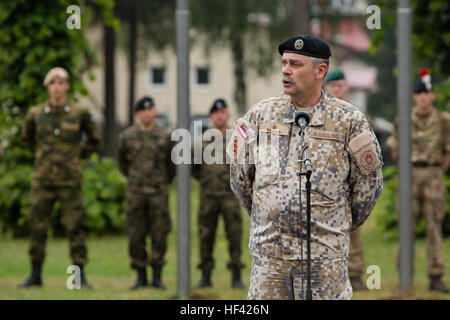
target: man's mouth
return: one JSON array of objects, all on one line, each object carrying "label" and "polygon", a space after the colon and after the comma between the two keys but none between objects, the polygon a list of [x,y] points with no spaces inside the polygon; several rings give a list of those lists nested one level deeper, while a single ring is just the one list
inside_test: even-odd
[{"label": "man's mouth", "polygon": [[288,86],[294,83],[291,79],[284,77],[282,79],[283,86]]}]

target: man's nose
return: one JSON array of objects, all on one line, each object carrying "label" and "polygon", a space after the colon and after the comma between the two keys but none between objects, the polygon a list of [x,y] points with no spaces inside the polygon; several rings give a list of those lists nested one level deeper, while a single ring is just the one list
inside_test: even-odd
[{"label": "man's nose", "polygon": [[290,71],[291,71],[288,64],[287,64],[283,66],[282,69],[282,73],[283,75],[287,75],[291,73]]}]

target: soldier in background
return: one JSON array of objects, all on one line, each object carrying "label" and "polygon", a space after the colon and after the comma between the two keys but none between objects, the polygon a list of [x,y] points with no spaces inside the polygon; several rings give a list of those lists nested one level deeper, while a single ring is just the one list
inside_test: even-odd
[{"label": "soldier in background", "polygon": [[[445,198],[446,194],[446,188],[444,184],[444,175],[448,168],[450,161],[450,117],[448,113],[435,109],[432,104],[436,96],[432,90],[431,79],[426,69],[422,69],[421,78],[415,85],[412,96],[416,106],[411,112],[412,162],[413,232],[415,233],[420,210],[424,213],[426,227],[427,249],[427,270],[430,280],[430,290],[447,293],[449,289],[441,280],[445,270],[444,259],[442,251],[442,222],[446,212]],[[392,157],[395,162],[398,158],[398,130],[396,125],[392,135],[388,140],[388,145],[391,149]]]},{"label": "soldier in background", "polygon": [[[45,77],[44,83],[49,93],[49,100],[30,109],[26,115],[22,138],[34,155],[34,164],[30,203],[31,203],[29,220],[31,232],[31,243],[29,252],[32,263],[32,271],[30,277],[18,287],[25,288],[35,285],[42,286],[41,271],[44,260],[48,225],[49,227],[53,206],[58,200],[68,234],[70,245],[70,252],[73,264],[80,267],[81,274],[81,286],[85,288],[90,287],[85,277],[84,266],[87,260],[87,250],[85,244],[84,220],[85,216],[82,206],[81,190],[82,176],[82,169],[80,158],[88,157],[100,143],[100,136],[98,128],[93,118],[87,110],[81,108],[68,99],[67,93],[70,88],[69,75],[65,69],[57,67],[50,70]],[[86,134],[88,140],[84,143],[80,142],[82,133]]]},{"label": "soldier in background", "polygon": [[[349,277],[353,290],[367,290],[367,288],[361,279],[364,272],[364,261],[363,246],[361,236],[360,227],[350,233],[350,250],[348,267]],[[325,81],[324,90],[330,93],[337,98],[342,100],[347,101],[346,95],[348,90],[348,84],[345,78],[343,71],[336,69],[329,73]],[[370,119],[367,117],[370,125]]]},{"label": "soldier in background", "polygon": [[[222,99],[217,99],[213,104],[210,110],[209,117],[212,122],[214,129],[219,130],[223,136],[223,142],[217,149],[222,150],[222,156],[223,164],[214,163],[210,164],[203,163],[193,165],[193,175],[200,181],[201,193],[200,207],[198,216],[200,245],[200,257],[201,261],[198,267],[202,270],[202,278],[197,287],[201,288],[212,286],[211,281],[211,273],[214,267],[213,252],[215,236],[219,214],[222,214],[224,220],[226,233],[229,244],[229,248],[230,260],[227,265],[232,272],[232,287],[239,288],[244,287],[241,281],[240,269],[244,266],[240,260],[241,250],[242,219],[239,205],[230,187],[229,165],[225,163],[226,132],[228,120],[230,116],[226,102]],[[212,142],[203,142],[203,150]]]},{"label": "soldier in background", "polygon": [[[175,167],[171,159],[171,153],[172,145],[170,132],[156,124],[155,119],[157,112],[152,97],[144,97],[135,104],[135,112],[139,120],[137,124],[132,125],[119,135],[119,142],[118,159],[121,172],[127,177],[128,182],[126,194],[127,203],[126,208],[126,218],[129,241],[129,253],[132,260],[131,267],[137,271],[138,277],[136,283],[130,288],[134,290],[148,285],[146,269],[147,264],[151,264],[153,271],[153,277],[152,286],[156,288],[165,289],[161,276],[162,268],[165,263],[164,258],[167,246],[167,236],[172,227],[168,209],[168,187],[175,174]],[[151,254],[148,258],[146,246],[146,238],[149,234],[151,238]]]}]

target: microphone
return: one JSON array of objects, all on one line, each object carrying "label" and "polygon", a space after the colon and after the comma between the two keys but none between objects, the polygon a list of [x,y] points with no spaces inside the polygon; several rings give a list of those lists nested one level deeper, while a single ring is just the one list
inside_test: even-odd
[{"label": "microphone", "polygon": [[301,135],[306,127],[309,123],[310,122],[310,118],[308,114],[304,112],[300,112],[295,115],[295,119],[294,121],[296,125],[300,127],[300,132],[299,134]]},{"label": "microphone", "polygon": [[310,175],[311,176],[313,169],[312,170],[311,160],[310,160],[306,149],[309,148],[305,145],[304,136],[303,138],[305,127],[309,124],[310,120],[310,118],[308,114],[304,112],[300,112],[295,115],[295,119],[294,121],[296,125],[300,127],[299,134],[299,136],[301,136],[302,143],[302,147],[304,154],[305,158],[304,160],[307,178],[308,177],[309,180]]}]

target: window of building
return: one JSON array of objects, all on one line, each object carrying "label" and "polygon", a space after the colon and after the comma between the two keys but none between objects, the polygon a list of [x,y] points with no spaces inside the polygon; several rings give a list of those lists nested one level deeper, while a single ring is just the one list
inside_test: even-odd
[{"label": "window of building", "polygon": [[151,82],[152,85],[164,85],[165,83],[165,68],[163,67],[152,67],[150,72]]},{"label": "window of building", "polygon": [[207,67],[198,67],[200,68],[196,68],[196,84],[201,86],[210,85],[210,69]]}]

